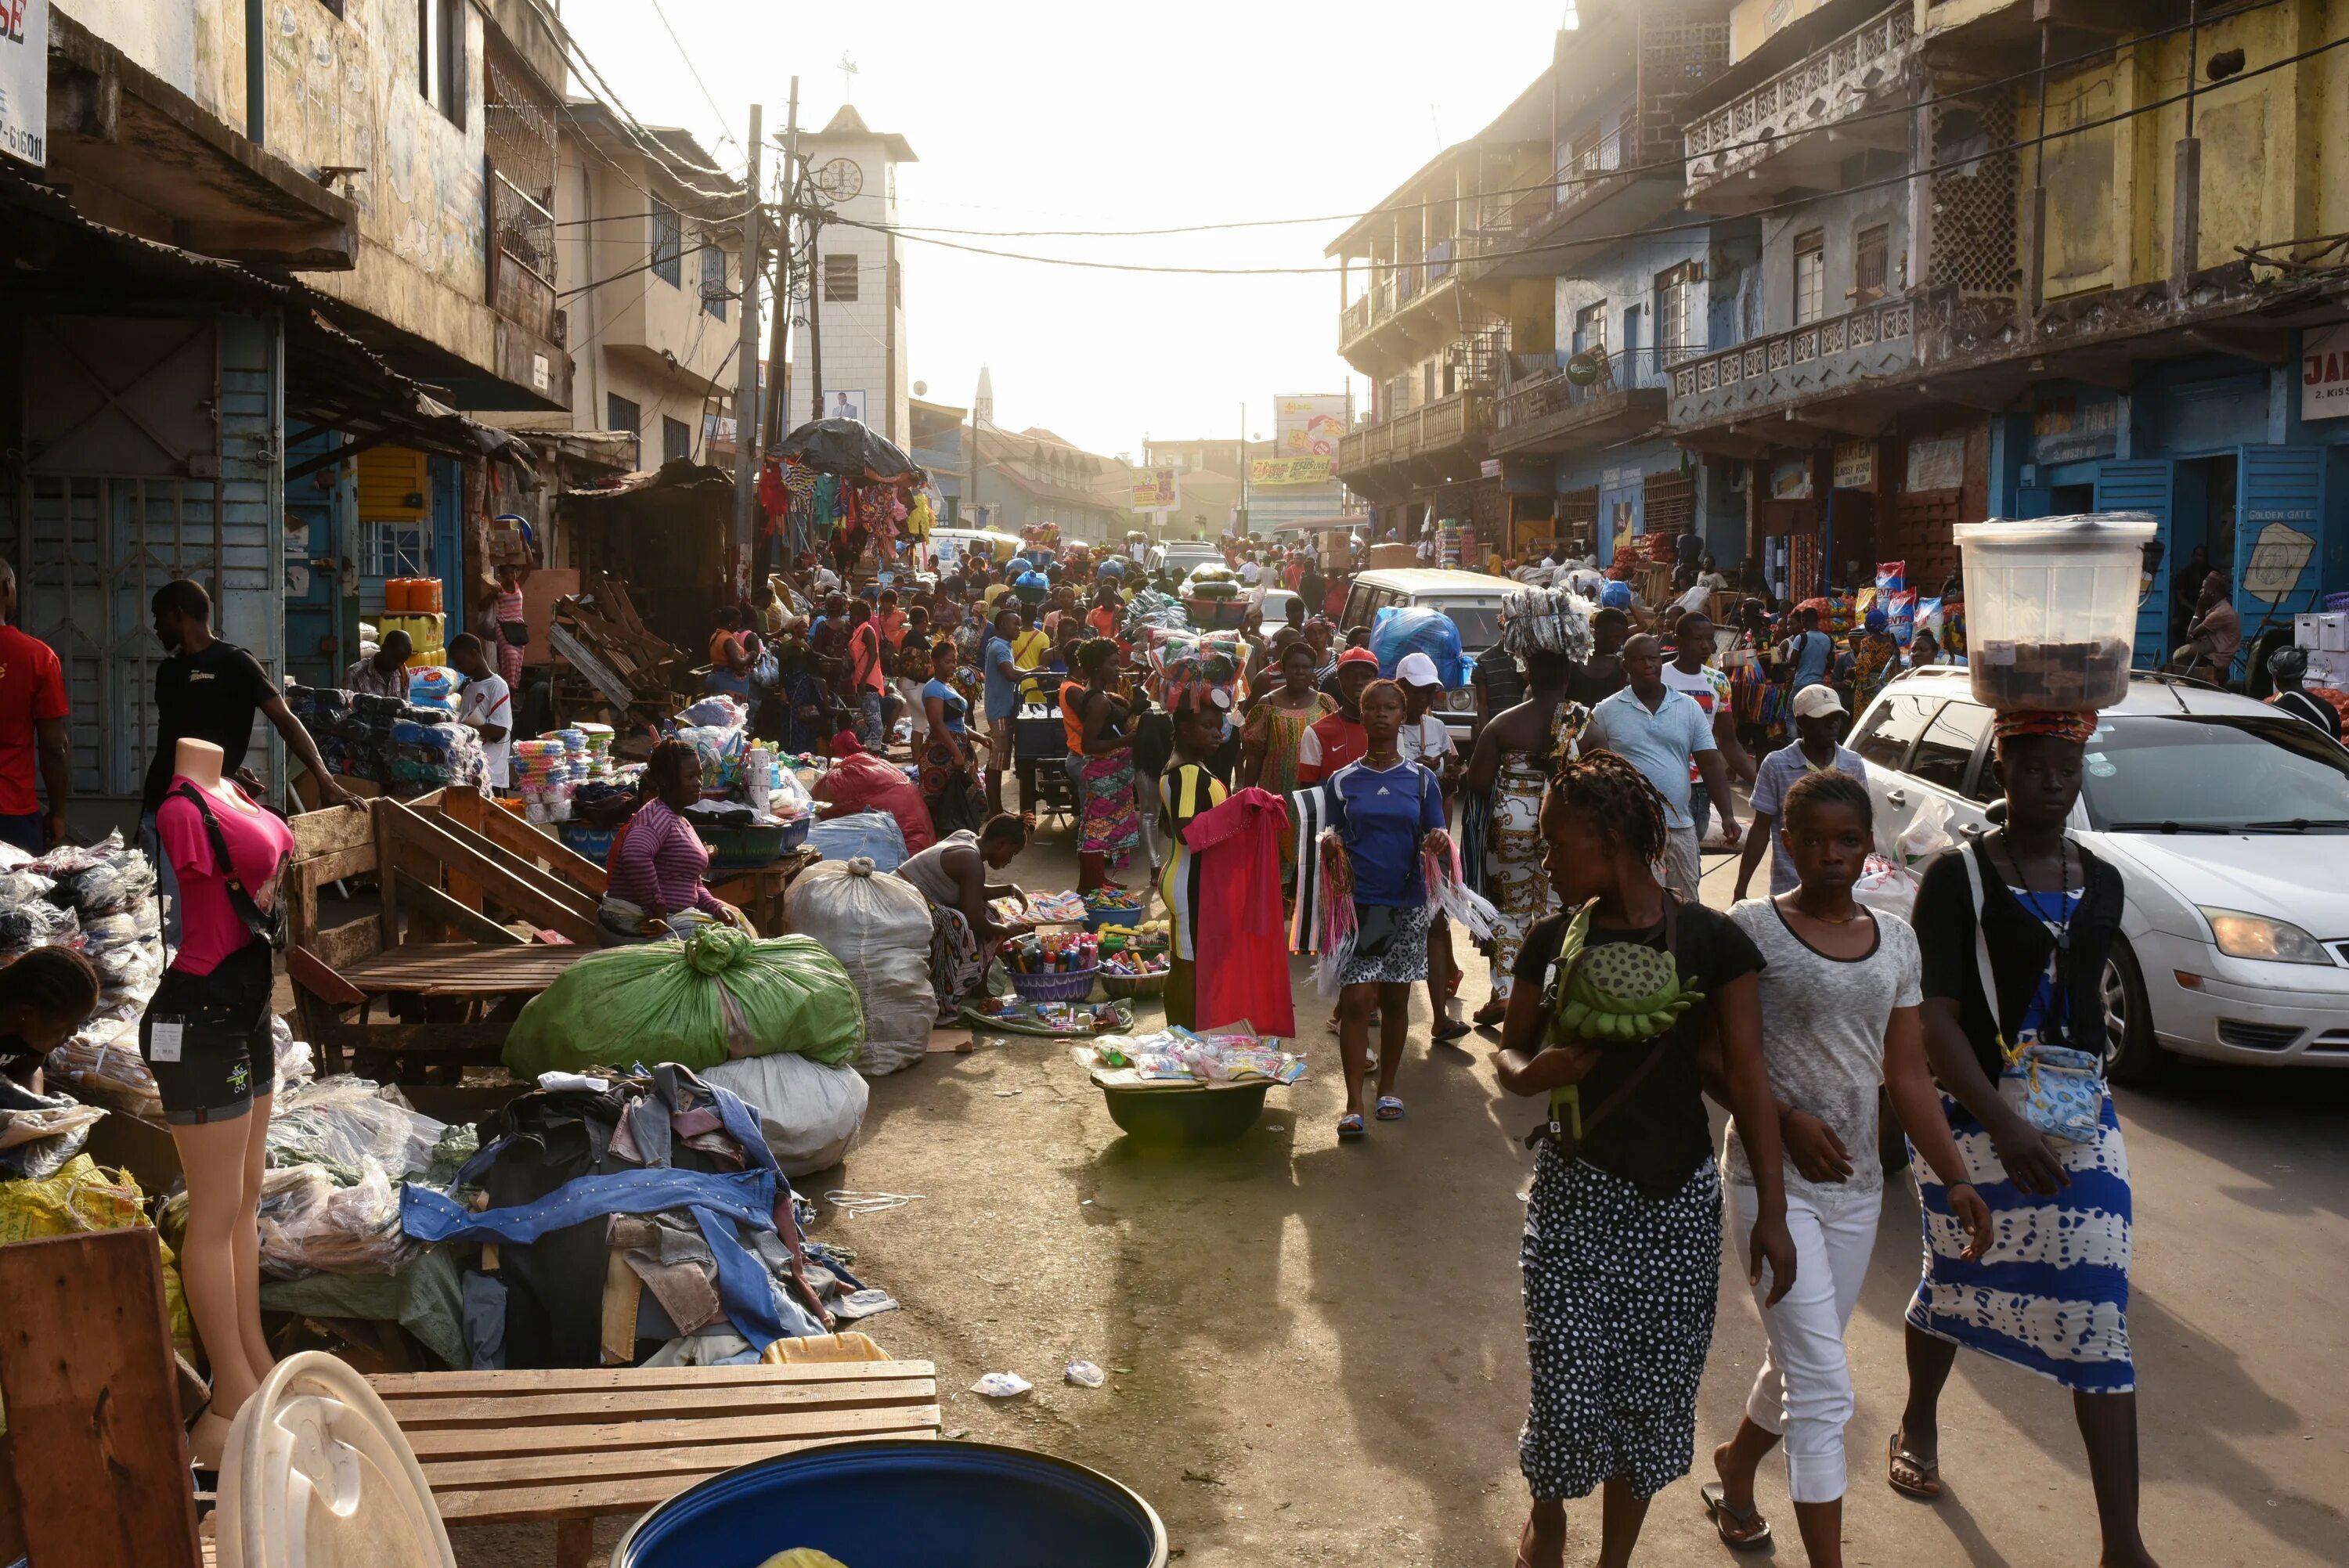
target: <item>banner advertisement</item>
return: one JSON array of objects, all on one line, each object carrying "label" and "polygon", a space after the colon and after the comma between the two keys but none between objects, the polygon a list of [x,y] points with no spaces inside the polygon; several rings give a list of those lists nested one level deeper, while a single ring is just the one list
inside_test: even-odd
[{"label": "banner advertisement", "polygon": [[2349,415],[2349,325],[2319,329],[2307,329],[2302,333],[2303,356],[2301,409],[2303,421]]},{"label": "banner advertisement", "polygon": [[1249,483],[1256,486],[1318,484],[1330,482],[1334,475],[1334,459],[1327,455],[1291,458],[1257,459],[1250,461]]},{"label": "banner advertisement", "polygon": [[1172,468],[1138,470],[1133,484],[1130,509],[1138,511],[1145,511],[1172,509],[1178,505],[1177,471]]}]

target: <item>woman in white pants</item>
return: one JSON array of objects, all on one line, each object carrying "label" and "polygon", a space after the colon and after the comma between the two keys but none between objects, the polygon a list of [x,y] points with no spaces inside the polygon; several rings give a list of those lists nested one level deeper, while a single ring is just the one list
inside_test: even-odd
[{"label": "woman in white pants", "polygon": [[[1871,803],[1865,784],[1833,771],[1807,775],[1785,794],[1784,829],[1801,883],[1779,898],[1740,902],[1730,914],[1766,959],[1761,980],[1764,1057],[1782,1122],[1788,1225],[1798,1254],[1794,1287],[1762,1314],[1769,1347],[1735,1436],[1713,1452],[1719,1480],[1702,1492],[1723,1542],[1738,1550],[1756,1550],[1769,1542],[1771,1529],[1754,1503],[1754,1478],[1763,1458],[1783,1439],[1795,1517],[1813,1568],[1841,1568],[1841,1501],[1847,1486],[1844,1432],[1855,1406],[1843,1336],[1868,1270],[1883,1197],[1878,1147],[1878,1085],[1883,1084],[1929,1164],[1948,1181],[1951,1208],[1968,1228],[1972,1256],[1990,1244],[1990,1212],[1971,1185],[1940,1107],[1922,1046],[1920,951],[1914,932],[1899,917],[1871,914],[1850,893],[1873,842]],[[1742,1219],[1731,1227],[1743,1253],[1758,1200],[1752,1172],[1733,1125],[1724,1140],[1723,1171]],[[1766,1302],[1767,1277],[1754,1287],[1757,1305]]]}]

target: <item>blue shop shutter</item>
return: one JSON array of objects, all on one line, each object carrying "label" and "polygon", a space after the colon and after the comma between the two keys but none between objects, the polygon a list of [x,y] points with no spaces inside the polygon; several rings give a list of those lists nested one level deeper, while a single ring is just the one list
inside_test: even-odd
[{"label": "blue shop shutter", "polygon": [[[2261,446],[2243,449],[2239,470],[2240,490],[2234,576],[2236,606],[2243,620],[2247,665],[2259,632],[2279,624],[2290,628],[2294,614],[2320,609],[2325,539],[2323,485],[2325,453],[2322,449]],[[2303,550],[2309,558],[2295,574],[2282,575]]]},{"label": "blue shop shutter", "polygon": [[2167,655],[2168,577],[2174,542],[2172,538],[2174,466],[2168,459],[2104,463],[2095,483],[2095,505],[2098,511],[2136,511],[2152,514],[2159,527],[2157,536],[2166,546],[2161,564],[2155,573],[2150,592],[2141,601],[2132,660],[2137,668],[2157,668]]}]

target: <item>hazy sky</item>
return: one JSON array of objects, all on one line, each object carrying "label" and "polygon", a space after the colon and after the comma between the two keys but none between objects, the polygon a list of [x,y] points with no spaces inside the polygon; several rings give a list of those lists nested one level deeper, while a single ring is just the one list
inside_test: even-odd
[{"label": "hazy sky", "polygon": [[[870,127],[905,135],[921,160],[901,170],[901,223],[968,229],[1129,229],[1359,212],[1439,150],[1478,130],[1544,67],[1567,0],[1447,0],[1440,5],[1191,0],[1181,5],[1016,0],[1009,4],[782,4],[776,0],[657,0],[724,116],[716,111],[647,0],[562,0],[562,16],[626,106],[648,123],[683,124],[738,167],[749,102],[764,101],[770,129],[781,126],[791,74],[801,76],[802,124],[822,126],[843,101],[843,53],[859,67],[849,95]],[[905,267],[911,375],[936,400],[967,406],[980,365],[991,367],[999,424],[1047,427],[1095,451],[1138,453],[1142,438],[1237,435],[1245,400],[1250,433],[1269,437],[1275,395],[1341,390],[1349,371],[1336,351],[1339,286],[1334,275],[1211,277],[1100,272],[978,256],[909,242]],[[946,238],[1032,254],[1163,265],[1320,268],[1338,221],[1159,239]]]}]

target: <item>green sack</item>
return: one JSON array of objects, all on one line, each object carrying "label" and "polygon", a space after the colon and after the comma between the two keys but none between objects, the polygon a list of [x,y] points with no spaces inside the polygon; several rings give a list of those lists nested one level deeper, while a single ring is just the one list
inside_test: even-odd
[{"label": "green sack", "polygon": [[592,1067],[674,1062],[699,1070],[730,1058],[789,1050],[830,1067],[854,1059],[864,1043],[864,1015],[855,987],[840,964],[814,940],[796,934],[764,940],[730,927],[710,923],[680,939],[605,950],[578,961],[524,1006],[507,1037],[502,1060],[515,1074],[533,1078],[545,1071],[584,1071]]}]

